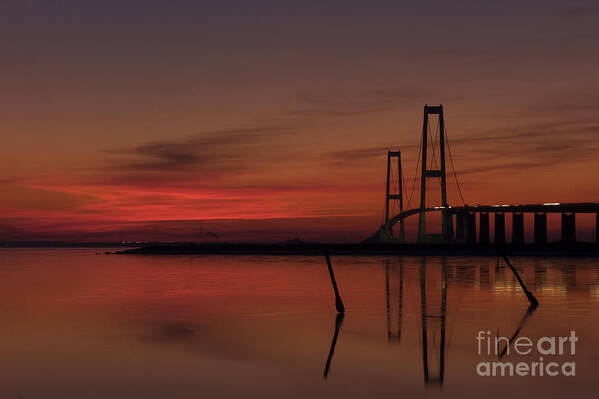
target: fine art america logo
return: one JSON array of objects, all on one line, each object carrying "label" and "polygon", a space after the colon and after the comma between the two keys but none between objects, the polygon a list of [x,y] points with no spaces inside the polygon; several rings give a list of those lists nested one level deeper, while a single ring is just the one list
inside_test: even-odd
[{"label": "fine art america logo", "polygon": [[[574,356],[578,340],[575,331],[570,331],[570,336],[549,337],[545,336],[535,340],[525,336],[521,336],[512,342],[506,337],[496,336],[492,338],[490,331],[479,331],[476,338],[478,345],[478,356],[494,356],[506,361],[482,361],[477,364],[476,371],[479,376],[556,376],[560,375],[567,376],[575,376],[575,361],[557,361],[565,358],[553,358],[560,356]],[[517,356],[531,355],[535,358],[538,354],[538,360],[530,362],[524,361],[517,361]],[[550,357],[546,360],[543,356]]]}]

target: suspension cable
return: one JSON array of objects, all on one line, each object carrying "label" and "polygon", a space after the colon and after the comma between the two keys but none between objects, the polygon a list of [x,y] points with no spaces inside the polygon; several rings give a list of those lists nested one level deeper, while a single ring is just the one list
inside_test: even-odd
[{"label": "suspension cable", "polygon": [[450,144],[447,132],[447,124],[445,124],[445,136],[447,144],[449,154],[454,177],[462,202],[464,205],[466,204],[462,192],[457,176],[452,155]]},{"label": "suspension cable", "polygon": [[420,168],[420,162],[422,150],[422,140],[419,140],[419,150],[416,164],[416,168],[412,184],[410,195],[407,204],[406,209],[410,209],[410,207],[414,191],[416,181],[419,168]]},{"label": "suspension cable", "polygon": [[401,199],[402,205],[403,205],[404,200],[404,195],[405,191],[404,191],[407,187],[405,183],[404,173],[403,172],[403,168],[402,168],[400,176],[401,182],[402,191],[401,195]]}]

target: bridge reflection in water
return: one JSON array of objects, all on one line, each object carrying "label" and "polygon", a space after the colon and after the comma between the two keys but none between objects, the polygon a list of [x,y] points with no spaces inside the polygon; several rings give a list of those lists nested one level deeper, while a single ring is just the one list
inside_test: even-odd
[{"label": "bridge reflection in water", "polygon": [[[403,302],[403,276],[404,270],[403,261],[400,257],[399,264],[399,271],[391,266],[388,257],[385,261],[385,284],[386,314],[387,338],[389,342],[401,343],[401,337]],[[397,283],[397,295],[392,297],[391,293],[392,289],[391,284]],[[392,312],[391,309],[396,306],[397,311]],[[398,320],[393,320],[396,316]],[[397,300],[397,304],[395,304],[395,300]],[[393,275],[389,276],[391,272]]]},{"label": "bridge reflection in water", "polygon": [[422,257],[420,269],[421,323],[422,329],[421,334],[424,380],[426,385],[433,384],[437,384],[442,385],[444,376],[445,356],[447,286],[447,277],[445,259],[442,258],[440,268],[427,270],[426,265],[426,258]]},{"label": "bridge reflection in water", "polygon": [[[513,292],[519,290],[512,274],[502,262],[498,262],[493,266],[489,265],[487,257],[481,264],[448,265],[449,261],[445,257],[437,258],[427,263],[427,257],[420,258],[416,274],[410,273],[411,281],[405,281],[406,275],[403,257],[392,259],[388,258],[384,259],[384,289],[386,313],[386,332],[387,342],[391,345],[400,345],[404,334],[417,333],[423,378],[425,387],[443,387],[446,368],[446,361],[451,339],[448,335],[448,287],[455,286],[456,290],[471,291],[475,288],[500,292]],[[549,281],[546,266],[535,262],[535,266],[519,270],[523,274],[528,275],[529,283],[541,292],[545,289],[555,289],[557,281]],[[525,310],[517,323],[499,326],[506,329],[505,335],[511,345],[531,318],[536,308],[532,305]],[[334,330],[323,376],[328,377],[336,346],[340,336],[344,315],[337,315],[334,324]],[[572,289],[578,289],[576,274],[576,269],[562,269],[560,280]],[[409,293],[413,296],[419,293],[418,310],[405,308],[404,301],[407,286],[419,287]],[[403,319],[408,312],[419,317],[416,330],[402,331]],[[502,358],[506,352],[507,346],[499,348],[498,358]],[[407,262],[414,266],[414,258]],[[522,294],[522,302],[526,304],[526,298]],[[456,311],[459,304],[454,303],[453,307]],[[414,276],[418,279],[417,284],[413,280]]]}]

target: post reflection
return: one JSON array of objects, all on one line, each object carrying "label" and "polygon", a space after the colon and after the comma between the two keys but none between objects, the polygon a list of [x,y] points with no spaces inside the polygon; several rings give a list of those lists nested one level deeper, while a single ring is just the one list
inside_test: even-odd
[{"label": "post reflection", "polygon": [[325,366],[324,372],[323,373],[323,377],[326,379],[329,373],[330,368],[336,345],[339,334],[343,323],[344,317],[344,313],[337,313],[335,320],[334,332],[329,352]]},{"label": "post reflection", "polygon": [[504,357],[509,347],[512,343],[518,336],[520,332],[530,317],[534,312],[538,306],[537,304],[531,304],[527,309],[524,314],[518,326],[515,331],[509,339],[507,344],[504,348],[498,355],[499,360]]}]

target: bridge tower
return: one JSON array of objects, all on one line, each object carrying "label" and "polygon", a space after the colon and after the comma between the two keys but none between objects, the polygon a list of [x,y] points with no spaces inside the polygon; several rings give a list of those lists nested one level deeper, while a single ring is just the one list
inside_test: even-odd
[{"label": "bridge tower", "polygon": [[[424,243],[434,241],[449,242],[453,234],[452,217],[446,210],[448,206],[447,202],[446,187],[445,146],[445,128],[442,105],[436,106],[432,106],[424,105],[424,112],[422,138],[421,199],[420,207],[418,237],[418,243]],[[442,224],[442,237],[437,237],[426,233],[426,221],[425,208],[427,208],[426,201],[426,197],[427,179],[440,178],[442,207],[446,208],[441,212],[442,216],[441,222]],[[432,145],[432,155],[434,156],[435,143],[428,143],[429,119],[429,115],[438,115],[439,127],[439,162],[438,169],[429,169],[428,164],[428,156],[429,144]]]},{"label": "bridge tower", "polygon": [[[401,157],[401,151],[389,151],[387,159],[387,176],[386,185],[385,208],[385,221],[382,232],[382,237],[383,241],[393,241],[393,237],[392,226],[388,223],[390,218],[390,201],[398,201],[399,205],[399,213],[403,212],[403,193],[402,180]],[[395,157],[397,160],[397,181],[392,181],[392,170],[393,168],[392,161]],[[404,221],[400,220],[399,242],[403,242],[405,239]],[[391,185],[393,185],[396,192],[391,193]]]}]

